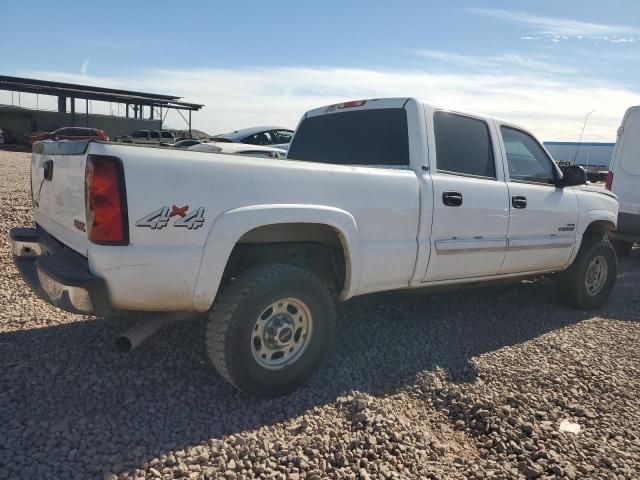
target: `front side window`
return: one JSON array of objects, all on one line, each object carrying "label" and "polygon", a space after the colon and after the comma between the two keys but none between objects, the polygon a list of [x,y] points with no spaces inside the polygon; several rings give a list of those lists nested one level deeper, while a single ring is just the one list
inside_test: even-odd
[{"label": "front side window", "polygon": [[161,132],[162,137],[165,138],[173,138],[173,135],[169,132],[163,132],[165,131]]},{"label": "front side window", "polygon": [[438,171],[449,173],[491,178],[496,178],[495,161],[488,126],[485,121],[470,117],[447,112],[436,112],[434,116],[434,128],[436,148],[436,161]]},{"label": "front side window", "polygon": [[510,179],[513,181],[531,182],[545,184],[554,184],[556,177],[556,171],[551,160],[537,141],[529,135],[519,130],[502,126],[501,131],[506,151]]},{"label": "front side window", "polygon": [[356,110],[315,116],[303,119],[290,145],[287,158],[297,160],[344,165],[385,166],[409,166],[409,147],[406,111],[402,108]]},{"label": "front side window", "polygon": [[150,137],[153,139],[159,139],[160,137],[160,133],[156,131],[152,131],[151,133],[150,131]]}]

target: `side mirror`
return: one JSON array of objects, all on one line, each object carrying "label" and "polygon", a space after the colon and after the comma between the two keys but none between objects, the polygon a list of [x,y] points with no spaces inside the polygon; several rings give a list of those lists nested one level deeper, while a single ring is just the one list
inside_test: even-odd
[{"label": "side mirror", "polygon": [[575,165],[564,167],[563,172],[563,177],[560,183],[560,187],[583,185],[587,183],[587,175],[585,170],[581,166]]}]

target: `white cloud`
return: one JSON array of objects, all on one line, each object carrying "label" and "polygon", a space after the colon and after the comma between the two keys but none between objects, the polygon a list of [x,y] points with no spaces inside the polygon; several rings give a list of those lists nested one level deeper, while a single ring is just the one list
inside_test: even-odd
[{"label": "white cloud", "polygon": [[[577,140],[585,113],[595,109],[585,132],[585,140],[612,141],[626,108],[640,103],[640,93],[619,86],[579,81],[560,75],[557,80],[537,75],[530,70],[516,74],[473,73],[443,74],[417,70],[383,70],[322,67],[271,67],[266,68],[181,70],[149,70],[130,77],[85,77],[54,72],[20,72],[24,76],[178,95],[186,101],[206,104],[202,111],[194,113],[194,127],[212,134],[255,125],[270,124],[295,127],[302,114],[309,109],[350,99],[415,96],[433,104],[465,111],[476,111],[508,119],[531,129],[542,139]],[[171,113],[166,121],[169,126],[182,128],[184,123],[177,114]],[[108,112],[109,105],[94,103],[92,109],[94,113]]]},{"label": "white cloud", "polygon": [[536,15],[522,12],[498,9],[470,8],[465,10],[473,14],[497,18],[529,28],[531,33],[545,36],[556,42],[572,37],[599,36],[614,36],[612,40],[621,35],[640,35],[640,28],[623,25],[615,25],[580,21],[576,20]]},{"label": "white cloud", "polygon": [[542,59],[547,57],[538,56],[524,56],[517,54],[505,54],[484,56],[478,55],[469,55],[437,50],[422,49],[414,51],[419,56],[444,62],[451,64],[455,64],[469,68],[474,69],[486,70],[493,69],[507,70],[512,71],[515,67],[519,70],[530,70],[540,73],[550,73],[559,74],[574,73],[576,70],[565,65],[552,64]]},{"label": "white cloud", "polygon": [[80,71],[82,76],[85,77],[88,75],[88,71],[90,62],[90,58],[88,56],[82,63]]}]

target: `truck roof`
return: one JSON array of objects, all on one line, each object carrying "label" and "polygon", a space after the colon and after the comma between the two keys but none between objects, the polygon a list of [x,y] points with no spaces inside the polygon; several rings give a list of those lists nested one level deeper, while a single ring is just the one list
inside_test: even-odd
[{"label": "truck roof", "polygon": [[342,111],[348,111],[354,108],[361,110],[385,108],[402,108],[409,102],[414,102],[434,110],[441,110],[468,115],[484,119],[493,119],[512,126],[517,126],[513,122],[472,111],[449,108],[434,105],[414,97],[391,97],[387,98],[378,98],[349,101],[317,108],[307,111],[302,119],[314,116]]}]

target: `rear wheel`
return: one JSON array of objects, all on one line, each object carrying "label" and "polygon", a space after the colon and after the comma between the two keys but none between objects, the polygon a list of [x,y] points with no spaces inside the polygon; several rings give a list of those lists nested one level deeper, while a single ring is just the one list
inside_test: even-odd
[{"label": "rear wheel", "polygon": [[207,330],[207,348],[210,359],[217,371],[228,381],[243,392],[260,397],[272,397],[288,393],[304,383],[317,367],[332,342],[335,328],[335,309],[333,299],[324,283],[311,273],[298,267],[280,264],[269,264],[247,271],[231,282],[213,306]]},{"label": "rear wheel", "polygon": [[616,252],[619,257],[623,257],[628,256],[631,252],[633,248],[634,243],[632,242],[621,240],[615,240],[615,239],[611,242]]},{"label": "rear wheel", "polygon": [[615,282],[617,273],[617,259],[615,251],[610,242],[604,238],[597,239],[584,239],[577,256],[572,265],[566,270],[559,273],[557,278],[561,299],[572,306],[582,309],[593,309],[601,307],[608,298]]}]

